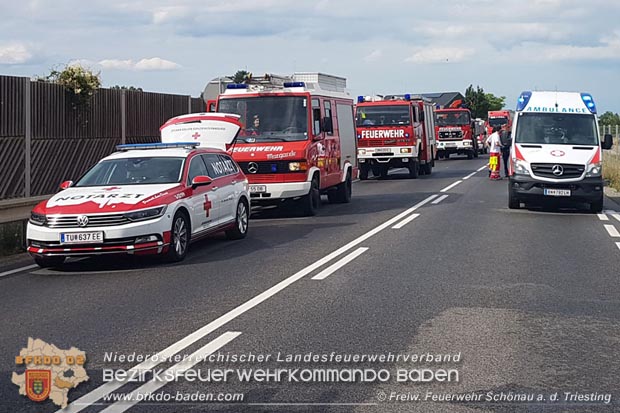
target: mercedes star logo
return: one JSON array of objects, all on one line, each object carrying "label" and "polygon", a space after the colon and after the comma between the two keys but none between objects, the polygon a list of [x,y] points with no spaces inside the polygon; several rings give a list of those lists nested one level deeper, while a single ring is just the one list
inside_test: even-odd
[{"label": "mercedes star logo", "polygon": [[81,215],[77,217],[77,224],[81,227],[85,227],[88,225],[89,221],[88,216],[84,215]]},{"label": "mercedes star logo", "polygon": [[564,171],[562,166],[560,165],[554,165],[552,168],[552,173],[556,176],[562,176]]},{"label": "mercedes star logo", "polygon": [[258,164],[255,162],[250,162],[248,165],[248,172],[253,174],[257,173],[259,168],[258,169]]}]

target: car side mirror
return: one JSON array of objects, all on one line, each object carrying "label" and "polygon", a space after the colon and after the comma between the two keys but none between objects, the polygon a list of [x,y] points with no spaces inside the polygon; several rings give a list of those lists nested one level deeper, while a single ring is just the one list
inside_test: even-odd
[{"label": "car side mirror", "polygon": [[73,186],[73,181],[69,180],[67,181],[65,181],[60,184],[60,189],[63,190],[67,189]]},{"label": "car side mirror", "polygon": [[612,148],[613,144],[613,138],[611,134],[605,134],[604,137],[604,139],[601,146],[602,146],[602,149],[607,150]]},{"label": "car side mirror", "polygon": [[203,186],[207,186],[211,184],[213,182],[211,178],[207,176],[196,176],[192,181],[192,189],[196,189],[198,187]]}]

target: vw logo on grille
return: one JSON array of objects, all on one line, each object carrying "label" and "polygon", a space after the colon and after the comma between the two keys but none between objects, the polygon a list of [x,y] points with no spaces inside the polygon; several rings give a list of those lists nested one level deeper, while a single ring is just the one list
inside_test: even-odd
[{"label": "vw logo on grille", "polygon": [[552,172],[555,176],[559,176],[563,175],[564,170],[562,166],[560,165],[554,165],[552,168]]},{"label": "vw logo on grille", "polygon": [[255,162],[250,162],[248,165],[248,172],[253,174],[257,173],[259,168],[258,169],[258,164]]},{"label": "vw logo on grille", "polygon": [[77,217],[77,224],[81,227],[85,227],[88,225],[89,221],[88,216],[84,215],[81,215]]}]

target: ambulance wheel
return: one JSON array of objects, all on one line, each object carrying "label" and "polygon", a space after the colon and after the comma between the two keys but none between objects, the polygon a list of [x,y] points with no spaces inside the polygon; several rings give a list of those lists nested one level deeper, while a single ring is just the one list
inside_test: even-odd
[{"label": "ambulance wheel", "polygon": [[590,203],[590,212],[594,213],[598,213],[602,212],[603,208],[603,195],[601,194],[600,198],[595,201],[596,202]]},{"label": "ambulance wheel", "polygon": [[328,192],[328,199],[330,203],[348,203],[351,201],[352,191],[352,184],[350,172],[349,172],[345,181],[337,186],[336,189]]},{"label": "ambulance wheel", "polygon": [[420,168],[418,160],[413,162],[410,162],[408,166],[409,172],[409,177],[412,179],[417,179],[419,175],[419,170]]},{"label": "ambulance wheel", "polygon": [[249,221],[249,208],[244,200],[240,200],[237,206],[235,224],[235,226],[229,230],[225,231],[226,237],[231,240],[237,240],[242,239],[246,237],[248,231]]},{"label": "ambulance wheel", "polygon": [[509,200],[508,205],[509,209],[519,209],[520,207],[520,201],[512,189],[509,189]]},{"label": "ambulance wheel", "polygon": [[53,256],[49,257],[45,256],[34,256],[34,260],[37,265],[42,268],[56,268],[62,266],[65,261],[65,256]]},{"label": "ambulance wheel", "polygon": [[177,211],[173,218],[170,239],[170,244],[166,258],[167,262],[178,262],[183,260],[187,253],[189,245],[191,232],[188,219],[187,214],[182,211]]},{"label": "ambulance wheel", "polygon": [[310,189],[308,194],[304,196],[300,199],[302,206],[302,212],[304,216],[312,216],[316,215],[316,214],[321,202],[320,195],[320,190],[318,178],[315,176],[312,180]]},{"label": "ambulance wheel", "polygon": [[368,178],[369,173],[370,169],[369,166],[367,166],[363,164],[363,165],[360,166],[359,179],[362,180],[367,180]]}]

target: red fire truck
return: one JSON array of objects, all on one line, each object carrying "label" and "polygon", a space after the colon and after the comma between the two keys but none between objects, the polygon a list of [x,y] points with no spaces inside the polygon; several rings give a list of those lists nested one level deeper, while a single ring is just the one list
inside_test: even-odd
[{"label": "red fire truck", "polygon": [[508,130],[512,130],[512,123],[514,116],[514,111],[510,110],[500,110],[498,111],[489,111],[487,121],[487,134],[490,135],[494,127],[504,127],[505,124]]},{"label": "red fire truck", "polygon": [[419,174],[430,175],[434,164],[435,138],[433,107],[431,102],[421,97],[406,94],[404,95],[390,95],[383,98],[374,98],[366,99],[362,96],[358,96],[358,102],[356,106],[356,121],[358,144],[358,159],[360,167],[360,180],[367,180],[370,170],[375,177],[386,178],[390,168],[408,168],[410,178],[417,178]]},{"label": "red fire truck", "polygon": [[469,160],[478,156],[478,140],[474,133],[475,126],[471,116],[469,109],[463,108],[446,108],[435,110],[436,119],[437,149],[437,158],[447,158],[454,153],[461,155],[466,154]]},{"label": "red fire truck", "polygon": [[253,205],[272,205],[290,201],[297,205],[305,215],[314,215],[321,204],[321,194],[326,194],[331,203],[349,203],[351,198],[352,181],[357,174],[355,127],[353,117],[353,100],[345,90],[347,79],[320,73],[296,73],[289,77],[267,75],[251,79],[248,84],[229,84],[225,92],[218,96],[217,112],[238,114],[243,125],[235,145],[232,149],[234,158],[247,176],[249,181],[249,190]]}]

